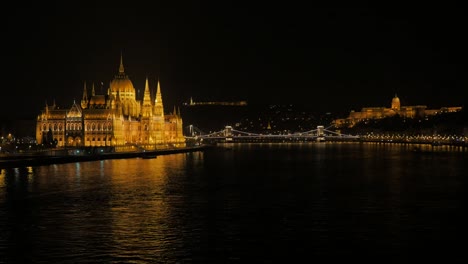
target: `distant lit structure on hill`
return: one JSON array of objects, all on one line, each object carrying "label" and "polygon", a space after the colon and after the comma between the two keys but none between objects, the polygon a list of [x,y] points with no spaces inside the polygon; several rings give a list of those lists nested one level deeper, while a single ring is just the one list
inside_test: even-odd
[{"label": "distant lit structure on hill", "polygon": [[193,100],[191,97],[189,103],[184,103],[184,105],[188,106],[192,106],[211,105],[230,106],[246,106],[248,102],[244,101],[215,101],[197,102],[193,101]]},{"label": "distant lit structure on hill", "polygon": [[396,95],[392,100],[390,108],[382,107],[366,107],[362,108],[360,112],[351,111],[347,118],[339,119],[334,120],[333,123],[337,128],[342,127],[352,127],[358,123],[364,121],[371,119],[380,119],[397,115],[404,118],[423,118],[429,116],[433,116],[438,114],[443,113],[457,112],[462,110],[462,107],[443,107],[439,109],[427,109],[427,106],[423,105],[409,106],[400,106],[400,100]]},{"label": "distant lit structure on hill", "polygon": [[51,106],[47,105],[37,117],[36,136],[38,144],[53,144],[60,147],[67,146],[114,146],[130,144],[170,144],[176,146],[185,146],[185,138],[183,134],[183,124],[180,112],[175,110],[171,113],[165,115],[160,85],[158,80],[155,98],[151,98],[150,90],[147,77],[146,80],[144,94],[142,100],[137,100],[134,85],[124,71],[123,61],[121,56],[119,71],[111,82],[106,94],[96,94],[93,86],[90,94],[88,93],[85,82],[82,99],[80,103],[73,102],[72,106],[68,109],[59,109],[55,103]]}]

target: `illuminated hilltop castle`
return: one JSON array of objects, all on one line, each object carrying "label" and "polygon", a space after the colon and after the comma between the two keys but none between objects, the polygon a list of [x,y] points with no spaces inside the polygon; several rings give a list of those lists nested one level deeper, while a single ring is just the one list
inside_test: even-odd
[{"label": "illuminated hilltop castle", "polygon": [[359,122],[371,119],[380,119],[393,116],[398,115],[404,118],[423,118],[427,116],[431,116],[442,113],[455,112],[461,111],[462,107],[443,107],[439,109],[427,109],[427,106],[423,105],[409,106],[400,106],[400,100],[396,94],[391,103],[391,108],[379,107],[368,107],[362,108],[360,112],[351,111],[348,117],[343,119],[338,119],[334,120],[335,127],[352,127]]},{"label": "illuminated hilltop castle", "polygon": [[48,144],[55,141],[58,146],[119,146],[133,144],[154,146],[159,144],[179,146],[185,146],[185,139],[183,135],[182,119],[180,113],[180,109],[169,114],[164,114],[164,110],[159,80],[157,86],[156,96],[152,100],[147,77],[146,80],[144,93],[142,101],[137,99],[134,86],[124,71],[123,61],[121,56],[119,71],[112,81],[105,95],[99,95],[95,93],[94,84],[89,96],[85,82],[83,96],[80,104],[74,102],[69,109],[58,109],[54,103],[51,107],[47,105],[37,117],[36,138],[38,143]]}]

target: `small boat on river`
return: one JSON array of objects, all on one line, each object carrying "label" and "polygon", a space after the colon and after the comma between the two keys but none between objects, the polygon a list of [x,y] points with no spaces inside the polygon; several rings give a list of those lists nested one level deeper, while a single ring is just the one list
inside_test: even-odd
[{"label": "small boat on river", "polygon": [[155,154],[143,154],[141,157],[141,158],[146,159],[152,159],[157,157],[157,155]]}]

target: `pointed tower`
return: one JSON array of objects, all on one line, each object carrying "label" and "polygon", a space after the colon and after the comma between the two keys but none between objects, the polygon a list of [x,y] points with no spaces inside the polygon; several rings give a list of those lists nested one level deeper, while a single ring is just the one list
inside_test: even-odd
[{"label": "pointed tower", "polygon": [[119,70],[119,74],[124,74],[123,58],[122,53],[121,51],[121,53],[120,63]]},{"label": "pointed tower", "polygon": [[142,111],[141,115],[144,117],[148,117],[152,116],[152,111],[151,96],[148,82],[148,78],[146,78],[144,94],[142,105]]},{"label": "pointed tower", "polygon": [[93,81],[91,95],[92,97],[95,96],[95,90],[94,83]]},{"label": "pointed tower", "polygon": [[160,81],[158,80],[157,84],[157,88],[155,100],[154,105],[154,115],[157,116],[164,116],[164,110],[163,106],[162,97],[160,89]]},{"label": "pointed tower", "polygon": [[153,127],[151,133],[151,137],[154,143],[157,144],[162,144],[166,142],[165,135],[166,129],[165,125],[166,121],[166,117],[164,115],[164,111],[161,92],[160,83],[158,79],[156,93],[153,108],[153,115],[152,120]]},{"label": "pointed tower", "polygon": [[81,101],[81,105],[82,109],[86,109],[89,101],[88,98],[87,94],[86,81],[84,84],[83,96]]}]

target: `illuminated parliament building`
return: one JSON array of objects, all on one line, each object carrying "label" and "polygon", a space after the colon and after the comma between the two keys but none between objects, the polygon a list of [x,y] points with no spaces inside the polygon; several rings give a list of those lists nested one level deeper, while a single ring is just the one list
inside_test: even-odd
[{"label": "illuminated parliament building", "polygon": [[111,82],[106,94],[95,94],[94,84],[90,94],[87,89],[85,83],[81,103],[74,102],[69,109],[60,109],[53,104],[52,106],[46,105],[37,118],[36,133],[36,139],[39,144],[45,144],[53,142],[59,147],[74,146],[94,147],[135,145],[146,146],[150,149],[160,145],[168,145],[178,147],[185,147],[185,138],[183,132],[182,120],[179,109],[165,115],[159,80],[157,86],[155,98],[152,99],[147,77],[146,80],[144,94],[141,101],[137,98],[133,84],[124,71],[123,61],[121,56],[119,71]]}]

